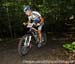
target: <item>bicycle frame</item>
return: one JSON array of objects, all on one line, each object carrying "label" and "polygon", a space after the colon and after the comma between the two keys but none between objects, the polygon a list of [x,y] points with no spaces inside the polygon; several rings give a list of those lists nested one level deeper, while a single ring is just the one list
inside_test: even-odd
[{"label": "bicycle frame", "polygon": [[34,38],[36,42],[37,40],[37,35],[38,37],[37,29],[33,27],[33,23],[32,26],[28,26],[26,27],[30,29],[27,31],[27,35],[28,33],[30,35],[27,43],[27,36],[25,39],[24,45],[27,46],[29,46],[30,42],[32,38],[33,35]]}]

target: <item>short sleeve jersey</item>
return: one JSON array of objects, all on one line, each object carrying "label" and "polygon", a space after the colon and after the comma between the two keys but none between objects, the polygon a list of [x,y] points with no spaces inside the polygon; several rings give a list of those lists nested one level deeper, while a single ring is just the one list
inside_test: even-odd
[{"label": "short sleeve jersey", "polygon": [[29,21],[32,20],[34,21],[35,19],[40,17],[42,15],[40,13],[36,11],[32,11],[32,15],[30,16],[28,16]]}]

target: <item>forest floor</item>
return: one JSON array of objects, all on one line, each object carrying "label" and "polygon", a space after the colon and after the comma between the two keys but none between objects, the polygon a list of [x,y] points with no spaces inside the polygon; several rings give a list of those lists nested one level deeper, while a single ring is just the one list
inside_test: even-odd
[{"label": "forest floor", "polygon": [[[0,64],[32,64],[30,63],[25,62],[28,61],[28,62],[31,61],[35,61],[34,64],[37,64],[36,60],[37,61],[39,61],[39,64],[69,64],[68,62],[71,62],[71,64],[75,64],[74,62],[75,58],[75,57],[74,53],[69,53],[61,46],[65,43],[65,39],[60,37],[59,38],[55,37],[51,36],[53,35],[48,35],[47,39],[48,39],[47,45],[39,49],[35,46],[33,46],[33,47],[29,53],[25,56],[21,56],[19,55],[17,50],[18,48],[18,46],[19,38],[14,40],[5,41],[1,41],[0,44]],[[47,63],[48,62],[44,63],[46,62],[43,63],[43,61],[50,61]]]}]

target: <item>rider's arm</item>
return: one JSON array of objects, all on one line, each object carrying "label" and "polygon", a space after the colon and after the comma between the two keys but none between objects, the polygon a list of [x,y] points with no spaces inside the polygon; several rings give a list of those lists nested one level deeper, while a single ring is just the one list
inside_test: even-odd
[{"label": "rider's arm", "polygon": [[40,18],[40,24],[44,23],[44,19],[41,15]]},{"label": "rider's arm", "polygon": [[31,20],[28,20],[27,23],[31,23]]},{"label": "rider's arm", "polygon": [[31,16],[28,17],[28,22],[26,23],[31,23]]},{"label": "rider's arm", "polygon": [[36,24],[38,25],[36,26],[40,26],[43,22],[44,24],[44,20],[42,16],[40,16],[40,22]]}]

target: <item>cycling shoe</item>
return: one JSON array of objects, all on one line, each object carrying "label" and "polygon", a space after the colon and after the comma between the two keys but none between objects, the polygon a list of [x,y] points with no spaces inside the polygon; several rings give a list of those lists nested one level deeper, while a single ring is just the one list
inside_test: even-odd
[{"label": "cycling shoe", "polygon": [[42,45],[42,43],[38,43],[37,47],[40,48]]}]

